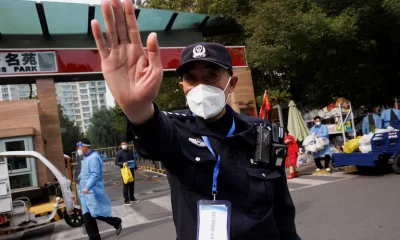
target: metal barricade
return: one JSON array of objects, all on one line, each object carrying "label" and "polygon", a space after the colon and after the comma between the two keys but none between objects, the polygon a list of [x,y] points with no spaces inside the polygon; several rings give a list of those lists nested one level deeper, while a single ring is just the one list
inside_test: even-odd
[{"label": "metal barricade", "polygon": [[[120,167],[115,164],[115,156],[117,151],[121,149],[119,145],[115,147],[100,148],[94,149],[99,154],[103,161],[103,174],[111,174],[120,171]],[[127,147],[132,150],[134,154],[134,159],[138,167],[141,168],[151,170],[165,170],[160,161],[154,161],[149,159],[145,159],[140,156],[137,152],[133,144],[131,144]],[[74,177],[79,175],[80,169],[80,162],[82,159],[78,156],[77,156],[76,152],[72,152],[72,162],[76,164],[73,165],[74,171]]]}]

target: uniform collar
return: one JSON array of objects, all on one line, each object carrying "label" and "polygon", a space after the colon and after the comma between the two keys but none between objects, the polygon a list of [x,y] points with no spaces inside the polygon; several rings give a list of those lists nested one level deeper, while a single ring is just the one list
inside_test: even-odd
[{"label": "uniform collar", "polygon": [[[251,145],[255,145],[255,139],[256,141],[255,133],[255,129],[251,123],[246,120],[243,116],[238,114],[228,105],[226,105],[226,114],[231,114],[232,112],[236,124],[236,128],[235,132],[232,137],[239,137],[241,138]],[[198,117],[194,117],[193,123],[191,128],[191,132],[196,135],[201,136],[206,136],[216,138],[222,140],[222,137],[216,134],[209,129],[204,119]]]}]

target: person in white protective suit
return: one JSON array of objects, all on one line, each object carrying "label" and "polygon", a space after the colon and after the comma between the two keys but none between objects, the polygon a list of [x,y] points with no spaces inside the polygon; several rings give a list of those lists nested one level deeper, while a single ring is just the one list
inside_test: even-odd
[{"label": "person in white protective suit", "polygon": [[79,197],[81,202],[83,219],[88,236],[90,240],[101,240],[101,238],[97,224],[96,219],[103,221],[113,226],[116,230],[116,234],[119,235],[122,229],[122,220],[117,217],[112,217],[111,208],[111,202],[106,193],[104,188],[104,184],[102,172],[102,160],[97,152],[92,149],[88,139],[82,139],[77,145],[78,149],[77,152],[79,156],[84,156],[81,166],[81,172],[79,176]]}]

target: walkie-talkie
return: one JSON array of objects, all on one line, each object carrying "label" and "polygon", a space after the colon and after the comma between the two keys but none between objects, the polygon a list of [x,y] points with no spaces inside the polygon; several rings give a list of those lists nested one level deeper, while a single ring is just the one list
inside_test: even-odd
[{"label": "walkie-talkie", "polygon": [[264,122],[256,126],[257,134],[255,154],[254,158],[254,162],[260,164],[260,163],[272,166],[282,167],[287,153],[287,148],[285,144],[283,144],[283,128],[279,127],[275,124],[269,124],[264,117]]}]

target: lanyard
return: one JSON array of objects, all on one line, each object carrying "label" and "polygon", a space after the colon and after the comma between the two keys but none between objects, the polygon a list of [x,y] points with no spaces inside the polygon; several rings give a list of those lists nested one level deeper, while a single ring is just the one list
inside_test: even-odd
[{"label": "lanyard", "polygon": [[[213,155],[213,156],[217,158],[217,160],[216,164],[214,168],[213,177],[212,192],[213,198],[214,196],[214,201],[216,200],[217,188],[217,179],[219,172],[220,166],[220,162],[221,158],[219,153],[218,157],[216,156],[214,151],[207,136],[202,136],[203,141],[204,141],[207,146],[207,147]],[[228,137],[229,137],[234,133],[235,129],[235,121],[233,117],[233,120],[231,128],[227,136]]]}]

